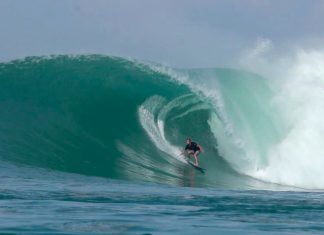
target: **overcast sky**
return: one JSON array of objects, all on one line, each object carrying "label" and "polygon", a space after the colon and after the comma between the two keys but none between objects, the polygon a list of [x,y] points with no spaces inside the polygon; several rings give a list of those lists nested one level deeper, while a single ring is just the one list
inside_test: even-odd
[{"label": "overcast sky", "polygon": [[275,47],[283,49],[293,46],[300,47],[320,46],[324,38],[324,0],[191,0],[21,0],[0,0],[0,62],[32,55],[65,54],[96,53],[149,60],[178,67],[198,67],[225,66],[230,64],[245,50],[252,47],[261,38],[270,40]]}]

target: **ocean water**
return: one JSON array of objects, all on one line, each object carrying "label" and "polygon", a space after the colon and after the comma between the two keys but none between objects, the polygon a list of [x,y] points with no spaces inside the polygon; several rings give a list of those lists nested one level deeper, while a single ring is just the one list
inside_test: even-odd
[{"label": "ocean water", "polygon": [[[200,69],[174,69],[156,64],[98,55],[76,56],[32,57],[0,64],[0,233],[5,234],[243,234],[322,234],[324,229],[323,173],[321,169],[323,165],[321,143],[324,127],[318,114],[324,111],[319,101],[323,95],[321,75],[313,77],[296,65],[286,80],[276,81],[250,72],[226,68]],[[200,159],[200,165],[207,169],[205,174],[195,171],[179,154],[188,135],[200,143],[205,150]]]},{"label": "ocean water", "polygon": [[210,234],[322,234],[324,230],[324,196],[323,192],[281,191],[249,190],[232,190],[220,188],[208,188],[180,187],[149,183],[144,183],[84,176],[77,174],[65,173],[53,171],[2,164],[1,169],[0,213],[0,228],[1,234],[197,234],[201,233]]}]

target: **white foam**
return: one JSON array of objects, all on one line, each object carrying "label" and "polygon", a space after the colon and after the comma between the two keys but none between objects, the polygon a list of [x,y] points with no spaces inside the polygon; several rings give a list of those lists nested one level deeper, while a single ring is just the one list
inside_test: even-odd
[{"label": "white foam", "polygon": [[[164,127],[164,121],[160,119],[155,116],[156,114],[158,117],[158,109],[166,102],[163,98],[159,96],[152,96],[145,101],[139,108],[139,116],[140,122],[142,126],[156,147],[165,153],[180,161],[185,162],[184,157],[180,156],[181,152],[180,148],[171,144],[167,140],[165,136]],[[171,160],[173,159],[168,159]]]},{"label": "white foam", "polygon": [[285,124],[287,129],[284,137],[277,145],[273,147],[268,157],[269,161],[269,165],[265,168],[253,173],[254,176],[265,180],[282,184],[286,184],[306,188],[324,189],[324,118],[324,52],[316,51],[301,51],[296,52],[296,56],[290,59],[290,66],[280,73],[281,81],[276,81],[279,88],[275,100],[276,104],[280,107],[282,120]]}]

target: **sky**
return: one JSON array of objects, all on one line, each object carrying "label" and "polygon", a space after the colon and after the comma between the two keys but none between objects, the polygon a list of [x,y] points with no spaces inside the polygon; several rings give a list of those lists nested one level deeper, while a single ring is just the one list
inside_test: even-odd
[{"label": "sky", "polygon": [[324,0],[171,0],[22,0],[0,0],[0,61],[8,61],[29,56],[33,56],[57,54],[99,54],[119,56],[127,58],[152,61],[176,67],[213,67],[228,66],[234,63],[245,51],[255,47],[258,42],[263,41],[269,42],[280,52],[293,47],[298,48],[311,48],[322,47],[324,43]]}]

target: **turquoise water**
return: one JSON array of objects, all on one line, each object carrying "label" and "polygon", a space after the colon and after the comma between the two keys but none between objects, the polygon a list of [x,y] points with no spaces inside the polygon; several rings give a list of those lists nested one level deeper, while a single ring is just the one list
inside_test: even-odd
[{"label": "turquoise water", "polygon": [[[0,209],[0,232],[12,234],[126,234],[195,234],[200,233],[213,234],[308,233],[322,233],[324,226],[321,220],[324,210],[321,176],[309,166],[307,173],[302,167],[305,161],[299,157],[289,161],[292,148],[286,148],[287,143],[294,143],[294,125],[287,125],[283,109],[294,104],[293,100],[281,102],[278,85],[270,80],[249,72],[227,68],[201,69],[173,69],[155,64],[97,55],[81,56],[32,57],[0,64],[0,160],[1,164]],[[179,154],[188,135],[198,142],[206,149],[200,158],[200,165],[207,169],[204,175],[190,167]],[[306,159],[314,158],[310,149]],[[294,145],[294,150],[299,151],[299,145]]]}]

